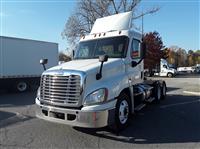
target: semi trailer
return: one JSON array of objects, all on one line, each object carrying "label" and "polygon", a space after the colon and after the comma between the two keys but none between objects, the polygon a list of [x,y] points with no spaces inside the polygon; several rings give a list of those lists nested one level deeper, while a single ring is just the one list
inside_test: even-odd
[{"label": "semi trailer", "polygon": [[48,65],[45,67],[49,68],[58,64],[58,44],[49,42],[40,41],[25,39],[10,37],[0,36],[0,88],[2,89],[6,89],[13,90],[21,92],[27,91],[32,84],[40,86],[39,85],[40,79],[41,73],[42,75],[43,70],[38,62],[40,59],[47,58],[49,61]]},{"label": "semi trailer", "polygon": [[[35,101],[36,105],[36,117],[49,121],[80,127],[97,128],[107,126],[111,126],[117,130],[123,129],[127,126],[130,119],[130,115],[141,109],[151,102],[159,103],[161,99],[165,98],[167,89],[165,81],[159,80],[146,80],[144,76],[144,67],[143,60],[145,56],[146,47],[142,39],[142,34],[138,33],[131,29],[132,19],[132,12],[128,12],[97,19],[89,35],[82,36],[72,61],[53,67],[43,72]],[[44,66],[46,61],[41,61]]]}]

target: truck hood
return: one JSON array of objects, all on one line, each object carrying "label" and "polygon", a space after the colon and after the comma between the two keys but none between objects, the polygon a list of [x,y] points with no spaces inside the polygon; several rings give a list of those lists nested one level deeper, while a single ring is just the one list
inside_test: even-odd
[{"label": "truck hood", "polygon": [[120,87],[127,83],[128,83],[125,73],[125,64],[124,59],[118,58],[109,58],[107,62],[104,62],[103,68],[102,71],[102,77],[101,79],[97,81],[96,76],[96,75],[99,71],[99,69],[101,64],[98,59],[77,60],[74,60],[51,68],[42,73],[44,74],[42,75],[74,75],[80,75],[81,77],[81,86],[82,86],[84,82],[84,91],[82,100],[80,100],[79,106],[83,104],[82,101],[92,92],[101,88],[106,88],[111,91],[108,95],[108,99],[113,99],[116,95],[116,94]]},{"label": "truck hood", "polygon": [[[99,69],[101,62],[100,64],[99,59],[89,59],[85,60],[83,59],[81,60],[73,60],[62,64],[51,68],[46,71],[49,72],[47,71],[64,70],[71,70],[87,72],[98,67]],[[109,58],[111,59],[108,59],[108,61],[104,63],[105,66],[110,64],[108,63],[113,63],[113,62],[121,60],[118,58]]]}]

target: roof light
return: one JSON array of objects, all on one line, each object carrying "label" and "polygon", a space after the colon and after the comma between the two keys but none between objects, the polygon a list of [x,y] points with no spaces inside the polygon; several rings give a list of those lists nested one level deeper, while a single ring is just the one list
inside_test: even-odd
[{"label": "roof light", "polygon": [[107,34],[105,33],[102,35],[105,36]]},{"label": "roof light", "polygon": [[96,34],[94,34],[94,37],[96,37]]},{"label": "roof light", "polygon": [[101,32],[99,35],[100,38],[101,34]]},{"label": "roof light", "polygon": [[121,34],[121,31],[119,31],[119,34]]}]

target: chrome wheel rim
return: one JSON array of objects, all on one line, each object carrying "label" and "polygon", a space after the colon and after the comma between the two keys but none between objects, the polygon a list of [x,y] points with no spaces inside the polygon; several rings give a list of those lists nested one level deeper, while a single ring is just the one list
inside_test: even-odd
[{"label": "chrome wheel rim", "polygon": [[121,124],[125,124],[127,122],[129,114],[129,108],[128,104],[126,100],[124,100],[120,103],[119,112],[119,119]]}]

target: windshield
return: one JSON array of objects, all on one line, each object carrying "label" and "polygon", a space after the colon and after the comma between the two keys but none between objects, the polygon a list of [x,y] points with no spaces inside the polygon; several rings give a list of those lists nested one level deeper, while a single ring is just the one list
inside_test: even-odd
[{"label": "windshield", "polygon": [[75,59],[86,59],[97,58],[101,55],[108,55],[109,58],[120,58],[125,57],[128,45],[128,37],[124,36],[119,36],[121,37],[115,37],[100,39],[93,40],[80,42],[77,50],[76,51],[74,60]]}]

